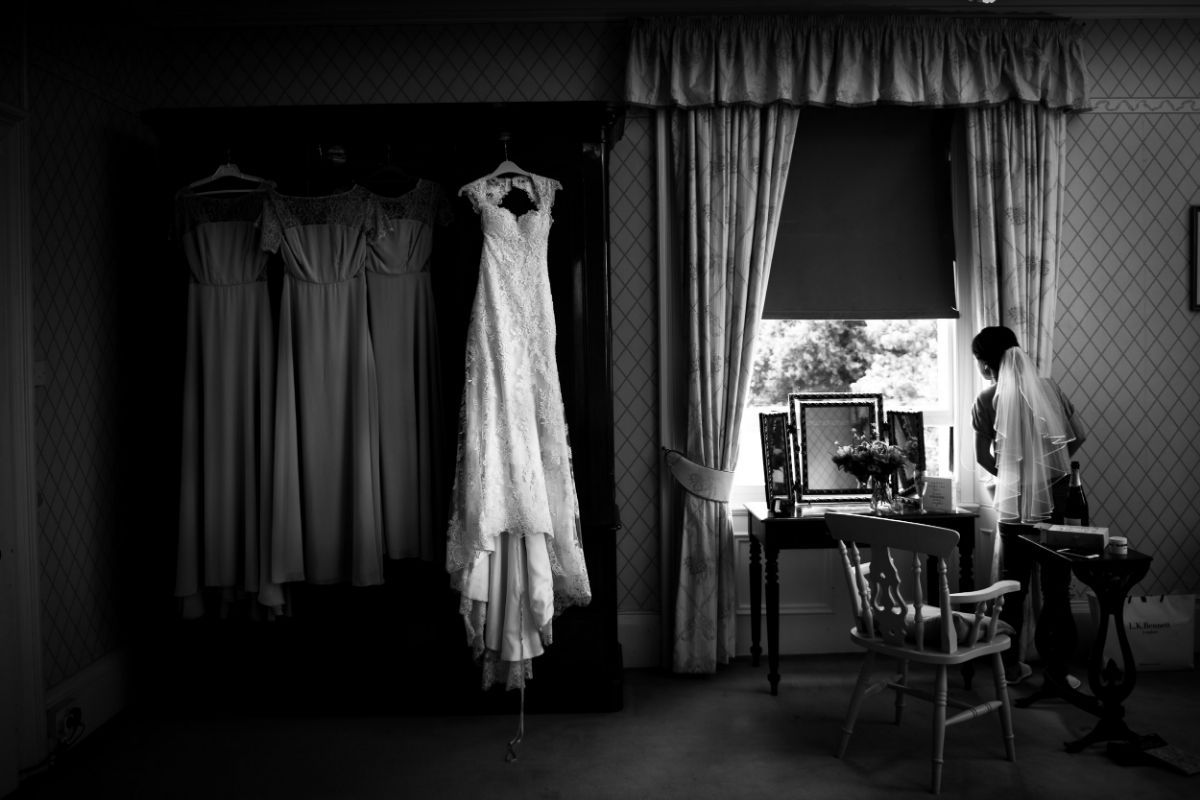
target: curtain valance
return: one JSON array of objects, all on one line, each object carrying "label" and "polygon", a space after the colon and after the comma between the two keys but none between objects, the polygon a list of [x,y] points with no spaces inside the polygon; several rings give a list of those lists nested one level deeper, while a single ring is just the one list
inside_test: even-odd
[{"label": "curtain valance", "polygon": [[655,107],[697,107],[744,103],[764,105],[773,103],[856,106],[888,103],[944,107],[990,105],[1016,100],[1058,109],[1083,110],[1088,108],[1082,24],[1071,20],[957,17],[913,14],[909,15],[734,15],[699,17],[659,17],[633,20],[626,76],[626,99],[630,104]]}]

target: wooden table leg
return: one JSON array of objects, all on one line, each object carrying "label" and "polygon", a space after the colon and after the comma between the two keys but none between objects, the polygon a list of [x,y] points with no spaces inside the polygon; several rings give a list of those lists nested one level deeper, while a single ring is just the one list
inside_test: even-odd
[{"label": "wooden table leg", "polygon": [[778,695],[779,673],[779,593],[778,570],[778,548],[768,544],[766,548],[766,584],[767,624],[768,674],[772,696]]},{"label": "wooden table leg", "polygon": [[751,611],[751,645],[750,650],[752,666],[759,666],[761,651],[761,617],[762,583],[761,551],[762,547],[758,538],[752,533],[749,538],[750,544],[749,588]]}]

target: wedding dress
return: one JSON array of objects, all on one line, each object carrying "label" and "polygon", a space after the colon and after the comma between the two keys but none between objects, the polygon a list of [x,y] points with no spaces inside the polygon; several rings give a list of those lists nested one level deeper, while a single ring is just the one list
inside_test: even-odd
[{"label": "wedding dress", "polygon": [[[555,353],[556,327],[547,269],[547,252],[557,180],[520,174],[513,177],[483,177],[461,188],[482,220],[483,241],[478,282],[467,334],[465,378],[460,414],[456,468],[447,543],[447,568],[459,597],[468,640],[483,665],[483,687],[502,682],[507,688],[522,687],[532,674],[531,662],[552,639],[552,618],[568,606],[589,604],[591,595],[580,535],[579,510]],[[518,216],[501,204],[510,191],[526,192],[534,208]]]}]

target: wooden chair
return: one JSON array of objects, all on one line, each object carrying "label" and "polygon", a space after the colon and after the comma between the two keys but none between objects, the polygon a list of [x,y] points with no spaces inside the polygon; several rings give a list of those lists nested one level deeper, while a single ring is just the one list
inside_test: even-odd
[{"label": "wooden chair", "polygon": [[[844,756],[864,697],[888,689],[895,690],[895,724],[900,724],[906,694],[934,703],[932,754],[932,794],[940,793],[946,728],[998,710],[1007,760],[1016,760],[1012,719],[1001,653],[1010,647],[1009,626],[998,620],[1005,594],[1018,590],[1020,583],[1006,579],[974,592],[950,593],[947,575],[947,560],[956,549],[958,534],[952,530],[893,518],[829,512],[825,521],[841,552],[856,624],[849,633],[853,642],[867,650],[844,723],[837,758]],[[990,656],[997,699],[973,705],[949,696],[948,670],[953,666]],[[933,692],[909,684],[909,662],[932,665],[937,669]],[[877,654],[899,660],[899,675],[872,684],[872,671]],[[932,558],[936,563],[938,594],[933,605],[925,604],[926,565]],[[862,560],[860,546],[870,547],[870,561]],[[911,565],[910,577],[898,570],[897,563]],[[947,718],[947,705],[959,711]],[[956,607],[968,607],[970,611],[956,611]]]}]

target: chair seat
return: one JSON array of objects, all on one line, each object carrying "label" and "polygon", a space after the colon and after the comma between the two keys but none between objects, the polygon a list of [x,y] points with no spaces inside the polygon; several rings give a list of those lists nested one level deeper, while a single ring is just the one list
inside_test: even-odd
[{"label": "chair seat", "polygon": [[936,649],[918,650],[912,645],[893,645],[879,638],[862,636],[856,627],[850,631],[851,641],[864,648],[896,659],[931,664],[958,665],[992,653],[1002,652],[1011,646],[1011,640],[1008,635],[1000,634],[990,641],[962,647],[954,653],[946,653]]},{"label": "chair seat", "polygon": [[[921,618],[924,622],[923,643],[926,647],[935,648],[940,646],[942,621],[940,608],[925,603],[921,608]],[[969,642],[976,616],[953,610],[952,617],[957,643],[963,645]],[[916,613],[915,606],[910,605],[906,610],[904,626],[906,641],[912,645],[916,645]],[[1016,632],[1010,624],[1002,620],[998,620],[998,633],[1012,637]],[[985,615],[980,622],[985,627],[991,624],[991,617]],[[876,634],[881,635],[877,624]]]}]

